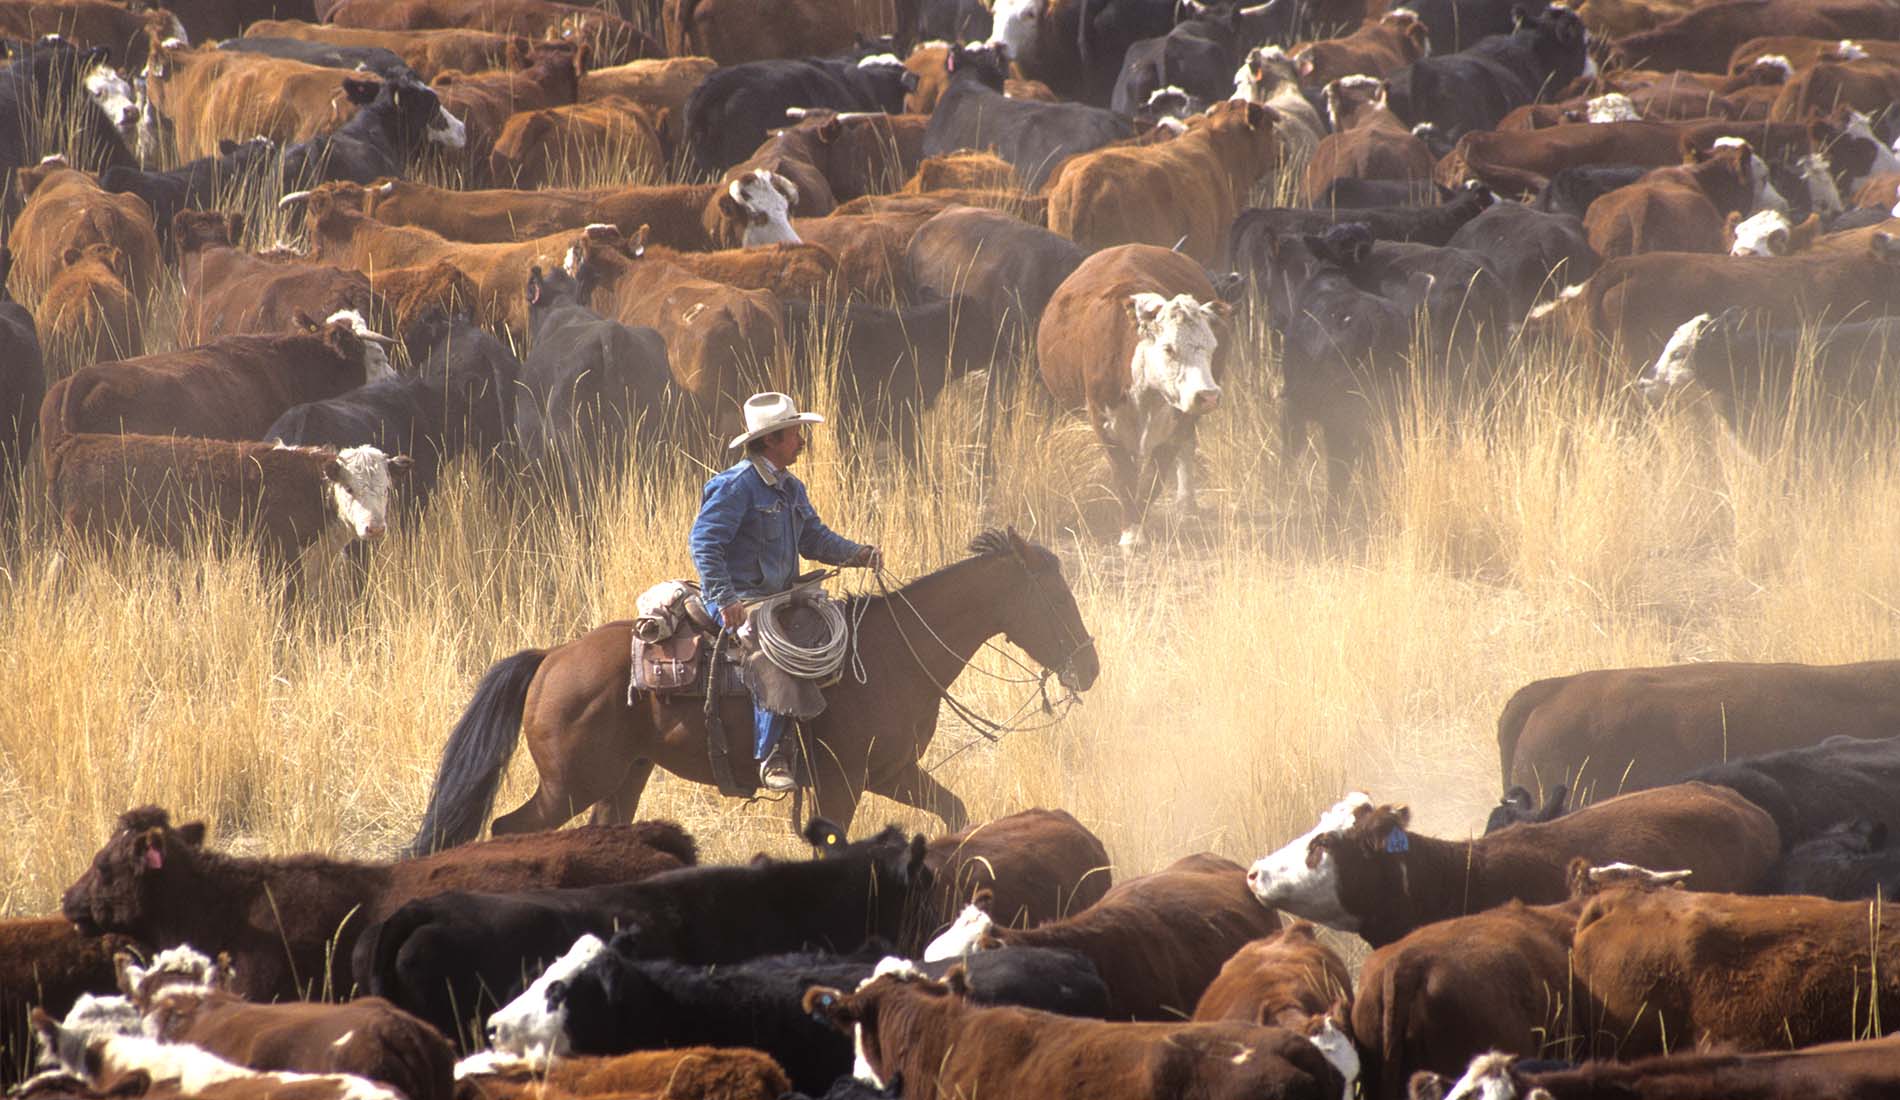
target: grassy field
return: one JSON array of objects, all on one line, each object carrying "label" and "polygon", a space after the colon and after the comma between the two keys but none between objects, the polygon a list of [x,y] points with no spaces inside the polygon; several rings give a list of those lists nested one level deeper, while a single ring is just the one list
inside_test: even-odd
[{"label": "grassy field", "polygon": [[[1413,807],[1420,829],[1463,836],[1498,796],[1494,717],[1512,690],[1537,677],[1593,667],[1719,658],[1836,661],[1892,656],[1900,646],[1900,430],[1890,408],[1816,428],[1802,403],[1737,441],[1701,407],[1654,414],[1625,385],[1638,365],[1575,347],[1503,351],[1492,380],[1454,400],[1427,387],[1393,415],[1369,486],[1341,524],[1328,517],[1313,460],[1279,454],[1274,356],[1256,339],[1202,434],[1202,516],[1153,515],[1148,549],[1118,553],[1098,448],[1085,425],[1048,407],[1018,355],[995,368],[1027,379],[984,435],[981,378],[963,380],[927,418],[922,462],[902,463],[855,424],[823,427],[800,469],[822,514],[841,532],[883,545],[892,571],[908,577],[954,559],[982,526],[1007,523],[1058,550],[1100,651],[1103,675],[1082,704],[1053,726],[990,744],[946,718],[926,758],[980,820],[1031,806],[1065,807],[1101,835],[1125,877],[1204,849],[1247,860],[1307,828],[1316,812],[1353,787]],[[50,912],[124,809],[147,802],[211,824],[213,842],[250,852],[388,857],[415,829],[445,735],[489,663],[524,646],[552,644],[630,611],[635,595],[655,580],[690,573],[684,541],[707,469],[671,452],[630,456],[639,476],[595,490],[581,519],[532,479],[457,464],[427,509],[406,511],[361,578],[322,576],[290,604],[247,555],[70,546],[47,514],[37,463],[19,487],[24,515],[0,556],[0,914]],[[681,820],[713,860],[798,851],[781,803],[742,804],[661,776],[650,788],[641,815]],[[1031,688],[968,672],[957,692],[992,717],[1015,713]],[[259,195],[234,195],[259,243],[286,229]],[[168,347],[178,306],[175,286],[152,304],[147,343]],[[498,804],[511,809],[533,788],[532,765],[518,754]],[[935,821],[882,802],[859,818],[935,829]],[[819,410],[831,406],[821,383],[799,396]]]}]

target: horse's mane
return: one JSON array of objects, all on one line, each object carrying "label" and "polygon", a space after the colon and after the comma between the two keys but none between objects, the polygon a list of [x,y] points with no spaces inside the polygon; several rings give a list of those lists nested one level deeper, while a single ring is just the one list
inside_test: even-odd
[{"label": "horse's mane", "polygon": [[[1053,552],[1037,543],[1022,537],[1009,528],[988,528],[978,533],[967,546],[972,556],[951,562],[906,583],[902,588],[912,588],[927,583],[976,561],[992,559],[1015,552],[1015,545],[1019,543],[1025,564],[1033,572],[1040,572],[1046,568],[1059,567],[1059,560]],[[865,599],[883,599],[883,595],[867,595]]]}]

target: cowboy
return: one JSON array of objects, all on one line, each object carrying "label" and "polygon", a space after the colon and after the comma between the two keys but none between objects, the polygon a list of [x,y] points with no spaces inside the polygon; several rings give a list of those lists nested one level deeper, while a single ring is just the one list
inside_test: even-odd
[{"label": "cowboy", "polygon": [[[736,632],[743,646],[754,644],[744,602],[789,591],[798,577],[800,556],[830,565],[882,568],[879,548],[845,539],[824,525],[809,502],[805,486],[788,470],[806,446],[803,424],[824,423],[821,415],[799,411],[791,396],[769,392],[751,396],[744,405],[746,431],[731,441],[729,449],[745,448],[744,458],[707,481],[689,541],[705,608],[726,629]],[[760,761],[760,783],[771,791],[785,791],[795,787],[790,761],[782,743],[788,716],[767,710],[755,696],[755,759]]]}]

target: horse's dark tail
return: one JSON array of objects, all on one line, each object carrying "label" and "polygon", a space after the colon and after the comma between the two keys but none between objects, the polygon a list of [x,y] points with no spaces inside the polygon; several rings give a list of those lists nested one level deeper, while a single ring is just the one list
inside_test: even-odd
[{"label": "horse's dark tail", "polygon": [[546,649],[527,649],[496,662],[484,676],[446,743],[422,824],[403,855],[411,858],[463,844],[476,838],[491,811],[502,772],[518,743],[527,690],[546,656]]}]

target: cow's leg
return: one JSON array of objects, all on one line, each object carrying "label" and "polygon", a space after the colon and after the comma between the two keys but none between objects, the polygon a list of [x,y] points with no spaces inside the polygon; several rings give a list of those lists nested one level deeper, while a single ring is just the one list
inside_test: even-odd
[{"label": "cow's leg", "polygon": [[890,781],[872,784],[868,789],[906,805],[934,814],[942,819],[948,832],[961,831],[968,823],[968,810],[961,799],[913,762],[908,768],[900,772]]},{"label": "cow's leg", "polygon": [[1178,430],[1172,456],[1173,471],[1175,480],[1175,507],[1179,516],[1191,516],[1198,510],[1195,479],[1195,460],[1198,442],[1197,437],[1198,419],[1189,418]]},{"label": "cow's leg", "polygon": [[1123,549],[1132,549],[1142,544],[1141,511],[1137,480],[1138,468],[1135,456],[1127,449],[1117,444],[1107,443],[1104,448],[1110,463],[1111,487],[1122,515],[1122,530],[1119,543]]},{"label": "cow's leg", "polygon": [[620,825],[629,824],[634,820],[641,797],[654,768],[654,763],[648,759],[635,762],[628,770],[619,787],[612,795],[594,805],[589,824],[602,825]]}]

